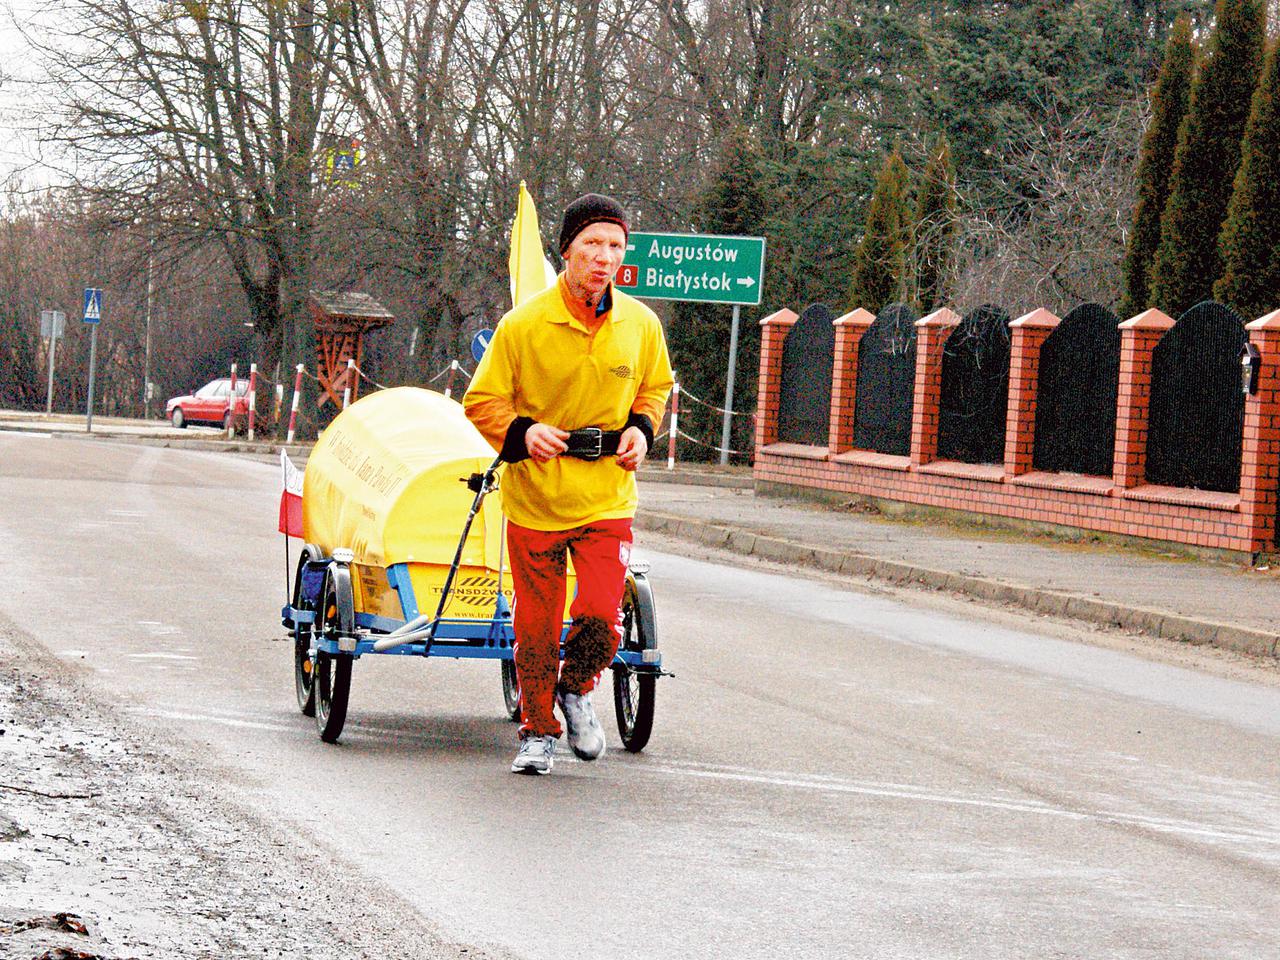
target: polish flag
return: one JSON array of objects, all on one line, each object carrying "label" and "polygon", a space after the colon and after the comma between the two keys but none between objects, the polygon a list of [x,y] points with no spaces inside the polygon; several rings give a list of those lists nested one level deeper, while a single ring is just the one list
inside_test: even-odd
[{"label": "polish flag", "polygon": [[303,520],[302,501],[304,474],[292,462],[282,448],[281,453],[281,461],[283,480],[282,492],[279,507],[279,531],[293,537],[303,538]]}]

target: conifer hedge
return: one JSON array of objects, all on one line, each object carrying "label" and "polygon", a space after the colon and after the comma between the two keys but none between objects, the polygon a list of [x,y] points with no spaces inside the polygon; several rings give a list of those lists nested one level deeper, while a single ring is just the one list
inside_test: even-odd
[{"label": "conifer hedge", "polygon": [[909,231],[907,207],[908,171],[899,153],[895,149],[886,159],[881,169],[868,209],[863,238],[856,249],[853,261],[850,300],[853,307],[862,307],[876,314],[883,306],[903,299]]},{"label": "conifer hedge", "polygon": [[915,220],[915,258],[916,301],[921,312],[928,313],[943,305],[947,294],[946,283],[955,229],[955,173],[949,144],[944,135],[931,156],[919,189]]},{"label": "conifer hedge", "polygon": [[1214,286],[1215,298],[1231,306],[1248,318],[1257,318],[1280,307],[1280,99],[1280,54],[1274,44],[1267,54],[1262,77],[1253,98],[1250,115],[1242,147],[1242,156],[1219,245],[1224,273]]},{"label": "conifer hedge", "polygon": [[[744,126],[727,133],[717,162],[692,214],[695,233],[760,236],[765,234],[765,221],[778,204],[769,189],[758,142]],[[682,386],[710,404],[722,405],[725,392],[732,309],[724,305],[676,301],[666,332],[672,361]],[[756,374],[759,361],[759,308],[744,307],[741,312],[739,349],[735,375],[735,410],[751,410],[755,405]],[[721,423],[718,413],[693,403],[681,405],[680,431],[703,442],[703,447],[684,443],[679,450],[682,459],[715,460],[714,450],[704,444],[719,443]],[[750,450],[752,438],[752,420],[735,416],[730,444],[733,450]],[[766,278],[772,268],[772,248],[766,254]],[[778,302],[776,293],[768,292],[763,302]],[[765,279],[766,292],[772,281]]]},{"label": "conifer hedge", "polygon": [[1201,301],[1210,299],[1222,269],[1217,246],[1240,159],[1241,142],[1263,59],[1265,39],[1265,5],[1263,0],[1218,0],[1215,11],[1216,23],[1207,54],[1192,85],[1189,109],[1179,133],[1169,197],[1162,219],[1161,238],[1152,279],[1152,301],[1165,312],[1175,316]]},{"label": "conifer hedge", "polygon": [[1169,197],[1170,175],[1174,162],[1179,130],[1187,111],[1195,62],[1190,17],[1184,14],[1177,19],[1171,31],[1159,76],[1151,96],[1151,119],[1142,142],[1137,173],[1137,202],[1123,266],[1124,297],[1120,309],[1121,317],[1133,316],[1149,307],[1152,268],[1160,241],[1162,215]]}]

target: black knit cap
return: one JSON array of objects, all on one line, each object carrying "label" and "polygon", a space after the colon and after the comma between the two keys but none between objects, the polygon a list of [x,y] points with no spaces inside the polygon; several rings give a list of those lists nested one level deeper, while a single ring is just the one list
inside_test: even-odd
[{"label": "black knit cap", "polygon": [[625,211],[617,201],[605,195],[589,193],[574,200],[565,208],[559,240],[559,250],[562,256],[575,237],[589,225],[600,222],[612,223],[621,227],[625,235],[629,235],[629,227]]}]

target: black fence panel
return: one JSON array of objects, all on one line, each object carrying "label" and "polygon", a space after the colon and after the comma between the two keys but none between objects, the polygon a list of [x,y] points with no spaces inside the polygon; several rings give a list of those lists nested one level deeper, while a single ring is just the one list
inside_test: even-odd
[{"label": "black fence panel", "polygon": [[943,354],[938,449],[938,459],[975,463],[1002,463],[1004,459],[1010,356],[1009,315],[998,307],[985,305],[972,311],[951,334],[945,345]]},{"label": "black fence panel", "polygon": [[903,456],[910,453],[917,342],[915,323],[920,316],[907,305],[895,304],[883,308],[859,343],[854,420],[854,444],[856,448]]},{"label": "black fence panel", "polygon": [[1033,463],[1036,470],[1108,476],[1113,473],[1114,447],[1120,362],[1121,335],[1118,317],[1105,307],[1097,304],[1082,304],[1071,311],[1045,341],[1040,354]]},{"label": "black fence panel", "polygon": [[1146,473],[1147,483],[1224,492],[1239,492],[1244,409],[1244,398],[1240,388],[1240,354],[1247,340],[1244,319],[1227,306],[1206,301],[1188,310],[1157,344],[1153,352]]},{"label": "black fence panel", "polygon": [[778,441],[823,446],[827,446],[829,435],[831,392],[834,356],[834,313],[825,304],[814,304],[805,309],[788,334],[784,344],[781,375],[778,435]]}]

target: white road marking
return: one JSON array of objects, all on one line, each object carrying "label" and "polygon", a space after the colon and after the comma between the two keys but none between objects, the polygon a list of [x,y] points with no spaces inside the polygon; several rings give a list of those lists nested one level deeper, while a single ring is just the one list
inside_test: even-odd
[{"label": "white road marking", "polygon": [[156,652],[152,653],[146,653],[128,654],[126,658],[137,660],[162,660],[185,661],[198,661],[200,658],[196,656],[173,653],[167,653]]},{"label": "white road marking", "polygon": [[148,633],[154,636],[169,636],[179,634],[182,632],[180,628],[172,625],[168,625],[158,621],[139,620],[137,624],[147,629]]},{"label": "white road marking", "polygon": [[131,714],[153,718],[205,724],[216,724],[238,728],[272,731],[291,731],[297,729],[294,725],[253,720],[247,720],[230,717],[151,708],[138,708],[128,710]]},{"label": "white road marking", "polygon": [[[1074,810],[1035,800],[1010,799],[944,793],[908,784],[846,779],[831,776],[757,770],[741,767],[668,761],[656,763],[636,763],[627,765],[627,776],[634,773],[755,784],[771,787],[986,809],[1087,822],[1138,827],[1160,833],[1245,845],[1280,847],[1280,834],[1237,829],[1229,830],[1189,821],[1102,810]],[[267,731],[299,732],[308,725],[267,721],[163,709],[139,708],[129,712],[155,718]],[[344,741],[374,741],[378,733],[400,733],[404,731],[365,727],[344,733]],[[557,750],[557,760],[576,765],[576,758]]]},{"label": "white road marking", "polygon": [[1056,817],[1072,820],[1137,826],[1159,832],[1245,844],[1262,844],[1280,847],[1280,834],[1238,830],[1225,830],[1192,822],[1105,811],[1073,810],[1040,802],[947,794],[895,784],[839,780],[835,778],[773,773],[740,768],[690,764],[681,766],[660,763],[632,767],[638,772],[700,779],[721,780],[833,793],[919,801],[944,805],[965,806]]},{"label": "white road marking", "polygon": [[[229,715],[225,714],[199,713],[170,709],[142,707],[128,709],[132,715],[210,725],[221,725],[236,728],[292,732],[302,731],[314,736],[314,721],[299,714],[297,722],[277,722],[258,719],[251,714]],[[387,737],[420,736],[419,732],[405,730],[393,727],[364,724],[357,726],[349,726],[342,736],[343,742],[386,742]],[[424,740],[428,742],[432,739],[428,737]]]}]

